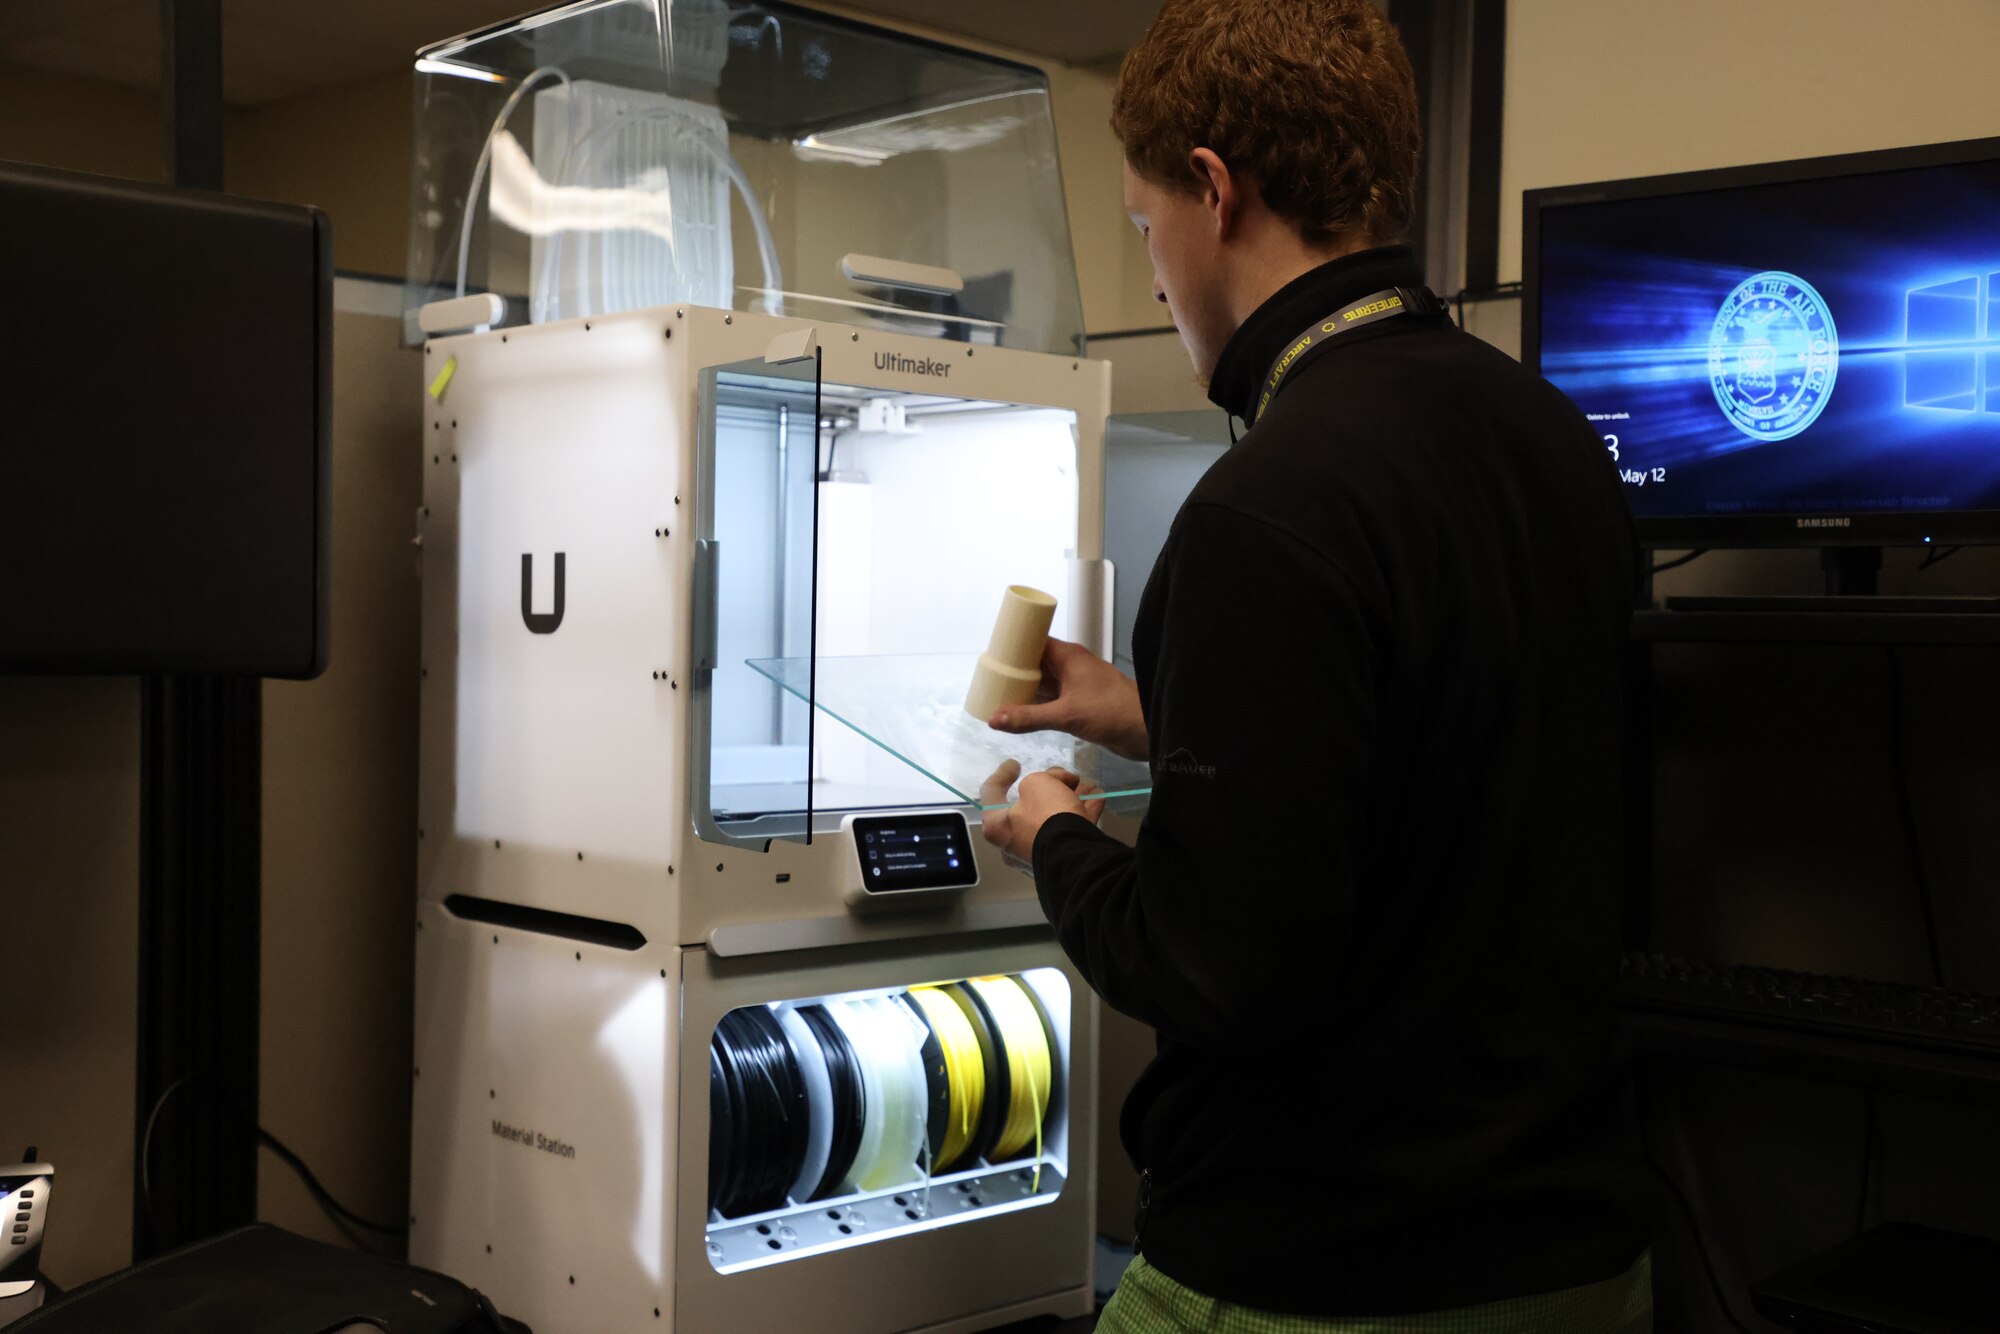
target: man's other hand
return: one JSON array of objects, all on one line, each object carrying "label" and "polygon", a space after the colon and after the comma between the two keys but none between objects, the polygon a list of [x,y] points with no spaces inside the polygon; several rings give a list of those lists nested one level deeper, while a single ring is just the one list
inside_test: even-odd
[{"label": "man's other hand", "polygon": [[[983,834],[988,841],[1022,862],[1031,862],[1035,839],[1046,820],[1059,813],[1078,813],[1095,823],[1102,817],[1103,800],[1086,800],[1096,789],[1082,783],[1079,776],[1065,769],[1056,768],[1022,777],[1015,804],[1001,809],[988,809],[983,816]],[[982,785],[981,804],[992,808],[1006,801],[1009,789],[1020,774],[1020,763],[1009,759]]]},{"label": "man's other hand", "polygon": [[1035,703],[1002,707],[989,721],[991,728],[1011,734],[1054,729],[1103,746],[1130,760],[1147,759],[1148,743],[1136,683],[1079,644],[1050,637],[1043,656],[1043,698]]}]

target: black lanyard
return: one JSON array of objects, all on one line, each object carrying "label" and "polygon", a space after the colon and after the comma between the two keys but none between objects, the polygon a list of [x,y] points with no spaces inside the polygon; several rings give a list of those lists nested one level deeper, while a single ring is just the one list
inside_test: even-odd
[{"label": "black lanyard", "polygon": [[1256,423],[1284,383],[1288,374],[1309,350],[1344,332],[1387,319],[1405,315],[1435,315],[1443,310],[1443,302],[1426,288],[1398,286],[1366,295],[1315,324],[1288,345],[1269,370],[1249,426]]}]

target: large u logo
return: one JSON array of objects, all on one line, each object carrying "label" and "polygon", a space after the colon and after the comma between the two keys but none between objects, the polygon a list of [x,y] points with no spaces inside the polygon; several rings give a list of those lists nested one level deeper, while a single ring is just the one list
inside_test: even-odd
[{"label": "large u logo", "polygon": [[524,553],[521,558],[521,589],[520,602],[522,618],[528,629],[535,634],[550,634],[555,632],[563,619],[565,604],[565,553],[557,551],[554,555],[554,607],[551,613],[537,613],[533,610],[532,589],[532,554]]}]

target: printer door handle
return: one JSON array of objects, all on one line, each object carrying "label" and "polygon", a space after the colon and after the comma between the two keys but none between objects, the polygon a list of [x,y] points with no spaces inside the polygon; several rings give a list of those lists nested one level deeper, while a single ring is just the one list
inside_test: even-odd
[{"label": "printer door handle", "polygon": [[695,543],[693,581],[693,615],[692,638],[693,666],[696,671],[712,671],[717,666],[719,638],[719,573],[720,543],[713,539],[701,539]]}]

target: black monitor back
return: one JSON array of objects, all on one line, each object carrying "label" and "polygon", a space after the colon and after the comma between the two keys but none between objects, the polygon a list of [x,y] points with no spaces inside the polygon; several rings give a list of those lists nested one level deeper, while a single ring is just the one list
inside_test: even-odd
[{"label": "black monitor back", "polygon": [[329,639],[331,243],[327,219],[318,210],[0,163],[0,450],[0,672],[20,674],[216,673],[305,678],[324,670]]}]

